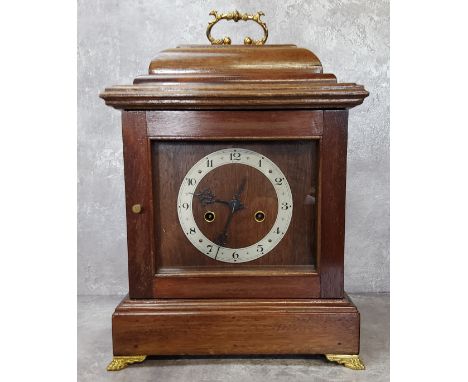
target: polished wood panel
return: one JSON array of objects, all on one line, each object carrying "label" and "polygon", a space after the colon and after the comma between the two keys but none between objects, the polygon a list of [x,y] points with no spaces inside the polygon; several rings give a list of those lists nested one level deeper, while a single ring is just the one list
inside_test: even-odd
[{"label": "polished wood panel", "polygon": [[270,45],[261,47],[227,46],[189,46],[163,51],[150,64],[149,75],[136,78],[133,85],[108,87],[100,96],[105,100],[107,105],[120,109],[154,110],[159,109],[243,109],[314,109],[347,108],[361,104],[368,93],[362,86],[350,83],[338,83],[334,74],[323,74],[321,63],[311,51],[291,45]]},{"label": "polished wood panel", "polygon": [[320,83],[313,80],[293,83],[270,83],[250,81],[233,86],[229,83],[217,84],[204,84],[182,82],[176,83],[171,82],[158,84],[154,83],[137,85],[125,85],[108,88],[100,96],[105,99],[106,104],[117,109],[136,110],[182,109],[187,110],[238,110],[261,109],[340,109],[353,107],[362,103],[369,93],[360,85],[343,83],[338,84]]},{"label": "polished wood panel", "polygon": [[157,274],[154,283],[154,295],[160,298],[299,298],[316,298],[320,297],[320,278],[318,274],[312,273],[305,275],[290,274],[289,276],[279,275],[263,275],[258,272],[252,271],[250,276],[246,275],[234,275],[230,272],[214,272],[214,274],[206,276],[188,275],[182,271],[179,275]]},{"label": "polished wood panel", "polygon": [[323,116],[323,111],[302,110],[290,111],[220,111],[216,112],[208,111],[148,111],[147,116],[148,136],[159,139],[186,139],[223,140],[295,139],[301,138],[306,139],[316,137],[322,134]]},{"label": "polished wood panel", "polygon": [[[153,296],[153,282],[154,268],[153,233],[152,190],[149,142],[146,135],[147,126],[145,112],[125,111],[122,115],[122,127],[125,183],[127,230],[129,289],[129,295],[133,298],[149,298]],[[139,214],[135,214],[132,210],[134,204],[139,204],[143,207]]]},{"label": "polished wood panel", "polygon": [[[308,78],[312,75],[322,74],[322,66],[316,55],[309,50],[292,45],[271,45],[257,46],[235,45],[186,45],[171,49],[167,49],[159,53],[151,62],[149,68],[149,77],[156,81],[167,81],[168,77],[176,81],[181,78],[186,81],[189,77],[192,81],[201,81],[208,82],[218,79],[220,75],[229,76],[235,76],[237,82],[247,79],[256,78],[267,80],[287,80],[303,78]],[[134,83],[140,83],[141,79],[137,78]]]},{"label": "polished wood panel", "polygon": [[[214,71],[205,75],[196,76],[192,73],[185,73],[181,72],[175,73],[162,73],[138,76],[133,80],[135,85],[143,84],[160,83],[189,82],[193,84],[210,82],[211,83],[239,83],[243,84],[247,83],[253,86],[256,84],[261,84],[265,82],[265,75],[257,70],[245,70],[243,74],[243,79],[237,74],[230,72],[218,73]],[[332,85],[336,84],[337,80],[335,74],[325,73],[319,73],[305,72],[298,74],[293,71],[288,71],[283,78],[269,78],[268,81],[273,84],[289,84],[292,80],[299,81],[301,80],[308,83],[315,83],[324,85],[328,83]]]},{"label": "polished wood panel", "polygon": [[319,198],[320,210],[320,251],[318,263],[318,267],[321,278],[321,298],[341,298],[344,292],[343,285],[344,254],[345,220],[346,176],[347,148],[347,132],[348,110],[341,111],[324,111],[324,129],[320,151],[321,162],[320,175],[320,193]]},{"label": "polished wood panel", "polygon": [[113,330],[113,355],[213,355],[236,354],[240,355],[259,354],[359,354],[359,312],[348,298],[337,300],[156,300],[123,300],[114,313],[112,322]]}]

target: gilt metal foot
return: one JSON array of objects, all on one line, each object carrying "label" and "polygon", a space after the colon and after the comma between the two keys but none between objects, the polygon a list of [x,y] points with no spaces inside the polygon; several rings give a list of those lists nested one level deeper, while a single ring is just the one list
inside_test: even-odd
[{"label": "gilt metal foot", "polygon": [[325,357],[330,361],[335,362],[353,370],[365,370],[365,366],[361,359],[360,359],[359,355],[343,355],[329,354],[325,354]]},{"label": "gilt metal foot", "polygon": [[146,359],[146,355],[136,355],[134,356],[114,356],[112,360],[107,367],[107,371],[117,371],[121,370],[134,363],[142,362]]}]

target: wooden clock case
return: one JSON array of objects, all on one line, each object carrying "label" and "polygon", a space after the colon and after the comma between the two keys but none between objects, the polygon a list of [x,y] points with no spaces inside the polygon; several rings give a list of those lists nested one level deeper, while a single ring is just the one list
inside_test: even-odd
[{"label": "wooden clock case", "polygon": [[[357,309],[343,290],[346,166],[348,109],[361,104],[368,94],[362,86],[350,83],[338,83],[334,74],[323,74],[321,63],[312,52],[292,45],[240,46],[196,46],[179,46],[162,52],[150,63],[149,75],[135,78],[133,85],[109,87],[100,95],[109,106],[122,110],[123,141],[127,222],[129,295],[118,305],[112,318],[114,369],[142,360],[148,355],[328,354],[330,359],[346,364],[346,357],[359,354],[360,317]],[[318,201],[316,230],[317,242],[316,267],[290,270],[271,267],[250,271],[204,272],[176,271],[167,273],[158,271],[158,237],[154,234],[155,216],[154,173],[152,165],[151,145],[155,142],[210,141],[269,141],[315,140],[318,144]],[[332,355],[343,355],[336,360]]]}]

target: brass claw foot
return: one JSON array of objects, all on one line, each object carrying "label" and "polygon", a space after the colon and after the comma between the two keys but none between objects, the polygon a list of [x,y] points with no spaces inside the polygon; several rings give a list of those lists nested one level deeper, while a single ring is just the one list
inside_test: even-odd
[{"label": "brass claw foot", "polygon": [[329,354],[325,354],[325,356],[329,361],[336,362],[348,368],[355,370],[365,370],[365,366],[361,359],[360,359],[359,355],[341,355]]},{"label": "brass claw foot", "polygon": [[118,371],[123,369],[127,367],[128,365],[139,362],[143,362],[146,358],[146,355],[137,355],[135,356],[114,356],[112,360],[107,367],[107,371]]}]

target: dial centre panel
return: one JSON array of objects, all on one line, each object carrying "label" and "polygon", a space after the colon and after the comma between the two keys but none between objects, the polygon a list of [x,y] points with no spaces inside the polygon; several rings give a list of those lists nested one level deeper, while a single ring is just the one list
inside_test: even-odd
[{"label": "dial centre panel", "polygon": [[[242,164],[226,164],[215,169],[206,174],[199,183],[195,191],[196,196],[211,189],[215,194],[217,199],[226,203],[217,202],[208,204],[200,202],[195,195],[192,210],[196,224],[204,235],[212,242],[216,242],[217,236],[222,232],[231,212],[228,202],[233,199],[236,188],[246,179],[245,187],[240,198],[243,204],[243,208],[235,212],[227,231],[229,248],[241,248],[251,246],[263,238],[271,229],[276,219],[278,204],[276,192],[270,181],[258,170],[250,166]],[[268,218],[263,220],[261,225],[256,220],[256,213],[260,210],[264,211]],[[210,211],[216,216],[211,222],[206,220],[206,216],[212,218]]]}]

